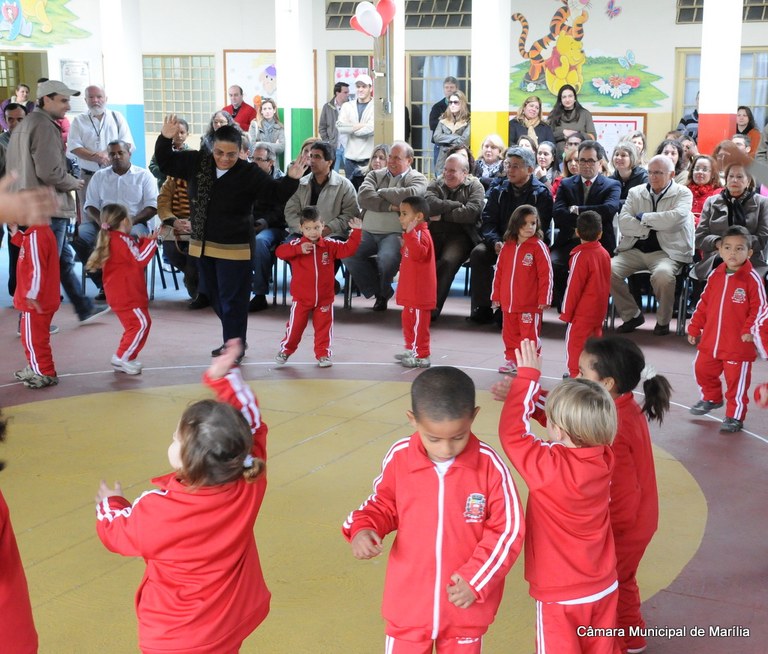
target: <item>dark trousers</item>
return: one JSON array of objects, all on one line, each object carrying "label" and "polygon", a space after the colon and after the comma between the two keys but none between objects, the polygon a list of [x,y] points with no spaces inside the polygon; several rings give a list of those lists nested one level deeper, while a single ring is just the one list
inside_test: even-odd
[{"label": "dark trousers", "polygon": [[468,258],[473,248],[473,242],[461,225],[453,223],[446,223],[442,225],[439,221],[430,224],[430,232],[432,236],[435,250],[437,283],[437,311],[440,312],[450,292],[451,286],[456,275],[462,265]]},{"label": "dark trousers", "polygon": [[222,327],[223,343],[232,338],[240,338],[245,344],[247,331],[248,307],[250,298],[251,276],[251,260],[228,260],[203,256],[199,260],[202,280],[213,308],[220,320]]},{"label": "dark trousers", "polygon": [[553,272],[553,285],[552,306],[559,308],[562,302],[566,289],[569,271],[569,260],[571,252],[581,241],[575,240],[570,240],[566,244],[555,246],[550,250],[550,256]]},{"label": "dark trousers", "polygon": [[470,284],[471,306],[472,310],[483,308],[491,309],[491,297],[494,269],[497,258],[494,247],[483,242],[475,246],[470,255],[470,265],[471,271]]}]

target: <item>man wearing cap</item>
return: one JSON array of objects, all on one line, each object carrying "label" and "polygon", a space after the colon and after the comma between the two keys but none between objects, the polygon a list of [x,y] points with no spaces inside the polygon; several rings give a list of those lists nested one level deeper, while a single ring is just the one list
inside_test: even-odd
[{"label": "man wearing cap", "polygon": [[55,190],[59,208],[51,220],[51,227],[56,237],[59,251],[61,283],[81,322],[86,322],[107,311],[107,307],[95,307],[92,301],[82,293],[80,283],[73,269],[74,258],[71,249],[65,241],[67,226],[75,214],[75,202],[71,192],[82,188],[84,182],[67,173],[67,162],[61,139],[61,129],[56,121],[64,117],[70,108],[70,97],[81,93],[67,87],[63,82],[55,80],[47,80],[37,86],[37,108],[23,120],[12,133],[7,154],[7,168],[18,173],[17,189],[31,189],[47,185]]},{"label": "man wearing cap", "polygon": [[68,152],[77,157],[84,182],[84,186],[78,197],[82,208],[91,176],[99,169],[109,167],[108,144],[117,139],[131,144],[132,150],[134,142],[128,123],[120,112],[106,109],[108,99],[103,88],[93,85],[87,87],[84,92],[84,97],[88,110],[76,116],[72,122],[67,144]]},{"label": "man wearing cap", "polygon": [[243,90],[241,86],[235,85],[228,88],[228,95],[231,103],[222,109],[229,113],[245,134],[248,134],[251,121],[257,117],[257,113],[254,107],[244,102]]},{"label": "man wearing cap", "polygon": [[482,213],[481,237],[483,241],[475,246],[470,255],[471,313],[469,320],[480,324],[489,323],[494,319],[491,305],[491,294],[494,268],[512,212],[518,207],[525,204],[534,206],[539,213],[542,230],[546,233],[552,218],[553,198],[547,187],[532,175],[536,164],[533,152],[524,148],[512,147],[507,150],[505,162],[506,180],[490,188],[486,194],[487,201]]},{"label": "man wearing cap", "polygon": [[347,135],[344,166],[346,177],[351,180],[357,169],[368,164],[374,148],[374,110],[372,90],[372,78],[366,74],[361,74],[355,79],[356,98],[345,103],[340,110],[337,123],[338,133]]}]

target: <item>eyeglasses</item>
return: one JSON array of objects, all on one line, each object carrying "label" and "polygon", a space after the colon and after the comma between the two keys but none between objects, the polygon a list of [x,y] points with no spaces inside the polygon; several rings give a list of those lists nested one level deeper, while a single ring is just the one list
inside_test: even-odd
[{"label": "eyeglasses", "polygon": [[669,175],[671,171],[663,171],[649,170],[648,173],[649,176],[664,176]]},{"label": "eyeglasses", "polygon": [[454,104],[458,105],[461,102],[458,100],[451,100],[447,103],[452,105]]},{"label": "eyeglasses", "polygon": [[267,162],[270,160],[266,158],[261,158],[253,157],[252,160],[254,162]]},{"label": "eyeglasses", "polygon": [[586,164],[593,165],[599,162],[595,159],[589,159],[579,158],[578,161],[579,164]]}]

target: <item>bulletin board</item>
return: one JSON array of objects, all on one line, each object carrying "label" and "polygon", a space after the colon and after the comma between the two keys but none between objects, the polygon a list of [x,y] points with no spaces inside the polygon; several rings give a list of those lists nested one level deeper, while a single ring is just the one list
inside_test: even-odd
[{"label": "bulletin board", "polygon": [[596,131],[596,139],[604,146],[607,156],[610,157],[616,144],[627,134],[636,131],[646,132],[647,117],[647,113],[617,114],[606,114],[593,112],[592,115]]}]

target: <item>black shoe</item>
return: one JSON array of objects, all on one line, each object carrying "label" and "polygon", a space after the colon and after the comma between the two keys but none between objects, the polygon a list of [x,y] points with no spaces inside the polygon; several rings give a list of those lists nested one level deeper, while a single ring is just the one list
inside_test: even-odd
[{"label": "black shoe", "polygon": [[439,309],[433,309],[431,312],[431,320],[430,318],[431,323],[433,323],[437,322],[439,318],[441,313]]},{"label": "black shoe", "polygon": [[[211,357],[217,357],[222,355],[226,348],[226,345],[222,344],[221,346],[211,351]],[[247,341],[244,345],[243,350],[234,363],[239,364],[245,355],[245,351],[249,348],[248,347]]]},{"label": "black shoe", "polygon": [[94,298],[95,303],[96,302],[106,302],[106,297],[105,293],[103,289],[101,289]]},{"label": "black shoe", "polygon": [[730,417],[726,417],[723,421],[722,425],[719,431],[722,433],[735,433],[741,431],[743,427],[743,422],[734,418]]},{"label": "black shoe", "polygon": [[503,312],[499,308],[494,310],[493,320],[499,330],[502,330],[503,326]]},{"label": "black shoe", "polygon": [[638,327],[642,325],[645,321],[644,317],[641,312],[639,315],[624,322],[623,324],[616,328],[616,333],[629,333],[634,331]]},{"label": "black shoe", "polygon": [[670,332],[669,324],[663,325],[657,323],[654,328],[653,334],[659,336],[668,335]]},{"label": "black shoe", "polygon": [[339,281],[335,279],[334,282],[334,294],[338,294],[342,292],[342,290],[341,285]]},{"label": "black shoe", "polygon": [[206,295],[198,293],[194,299],[188,303],[187,308],[191,310],[197,310],[205,308],[210,306],[210,300]]},{"label": "black shoe", "polygon": [[111,309],[107,306],[98,304],[94,304],[90,312],[89,313],[79,317],[79,324],[86,324],[108,313]]},{"label": "black shoe", "polygon": [[269,305],[265,295],[255,295],[249,303],[248,312],[259,312],[268,309]]},{"label": "black shoe", "polygon": [[388,299],[380,296],[376,296],[376,300],[372,308],[373,311],[381,312],[387,310]]},{"label": "black shoe", "polygon": [[706,415],[711,411],[715,409],[719,408],[723,406],[723,402],[713,402],[705,400],[701,400],[690,408],[690,413],[697,416],[702,415]]},{"label": "black shoe", "polygon": [[477,307],[472,310],[471,315],[465,320],[477,324],[489,324],[493,322],[493,310],[489,307]]}]

